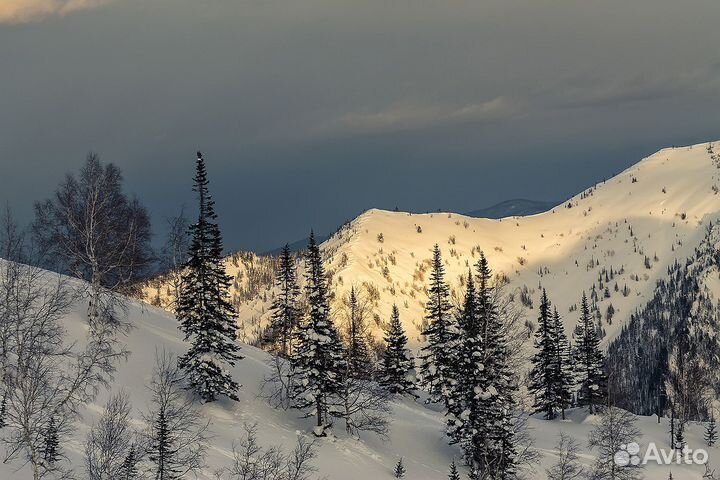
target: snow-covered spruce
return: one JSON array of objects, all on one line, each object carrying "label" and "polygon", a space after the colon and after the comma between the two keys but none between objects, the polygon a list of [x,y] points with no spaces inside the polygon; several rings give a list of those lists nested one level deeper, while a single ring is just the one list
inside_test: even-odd
[{"label": "snow-covered spruce", "polygon": [[192,238],[189,258],[184,267],[176,315],[186,340],[191,343],[189,351],[178,359],[179,365],[186,373],[189,384],[204,402],[212,402],[222,395],[237,401],[239,385],[227,370],[243,357],[239,353],[240,347],[236,337],[236,313],[229,300],[230,277],[226,274],[223,253],[222,239],[214,209],[214,202],[208,190],[208,180],[204,159],[198,151],[194,189],[198,193],[199,207],[198,221],[190,227]]},{"label": "snow-covered spruce", "polygon": [[530,373],[529,391],[534,394],[535,399],[533,408],[535,413],[542,413],[546,419],[555,419],[559,411],[563,412],[569,406],[571,382],[567,365],[564,365],[567,358],[567,340],[564,333],[560,331],[563,327],[558,314],[551,311],[552,306],[545,290],[543,291],[539,308],[538,328],[535,334],[535,346],[537,351],[532,360],[533,367]]},{"label": "snow-covered spruce", "polygon": [[325,435],[325,429],[330,425],[330,417],[328,409],[329,398],[340,393],[343,377],[346,369],[344,351],[336,329],[330,317],[327,284],[321,253],[313,232],[311,232],[306,257],[306,274],[307,280],[306,293],[309,310],[307,317],[301,322],[296,334],[295,347],[291,358],[291,362],[295,379],[293,395],[294,407],[303,411],[309,416],[316,416],[315,435],[320,436]]},{"label": "snow-covered spruce", "polygon": [[575,384],[575,377],[571,360],[571,346],[565,331],[563,323],[556,307],[553,310],[552,322],[555,339],[554,343],[555,351],[555,396],[557,400],[562,420],[566,419],[565,411],[572,403]]},{"label": "snow-covered spruce", "polygon": [[468,273],[465,298],[457,320],[457,335],[452,347],[456,353],[448,397],[448,434],[452,443],[460,444],[465,454],[466,461],[478,475],[499,479],[512,478],[516,470],[515,426],[513,422],[515,406],[514,395],[517,387],[515,376],[509,366],[507,344],[501,316],[504,312],[499,312],[496,303],[495,287],[491,285],[492,273],[485,257],[482,253],[476,268],[476,274]]},{"label": "snow-covered spruce", "polygon": [[385,389],[394,395],[412,394],[415,387],[413,380],[415,372],[414,361],[411,353],[407,346],[408,340],[402,325],[397,305],[393,305],[390,322],[384,336],[385,348],[381,364],[378,381]]},{"label": "snow-covered spruce", "polygon": [[276,274],[276,285],[280,291],[274,299],[271,308],[271,318],[263,339],[265,344],[269,344],[272,350],[286,358],[292,354],[293,348],[293,336],[301,317],[301,312],[298,304],[300,293],[300,289],[297,282],[297,276],[295,260],[287,243],[282,250]]},{"label": "snow-covered spruce", "polygon": [[583,291],[580,309],[580,317],[574,332],[575,345],[573,351],[573,358],[575,365],[575,373],[578,386],[577,403],[581,406],[587,406],[591,412],[595,412],[598,407],[606,403],[607,393],[607,376],[605,372],[605,359],[600,347],[600,341],[590,313],[587,298]]},{"label": "snow-covered spruce", "polygon": [[346,327],[343,334],[345,341],[345,357],[347,372],[346,376],[352,376],[356,378],[367,379],[372,378],[374,366],[371,360],[367,341],[368,335],[364,314],[361,310],[355,288],[353,286],[347,301],[349,309],[349,316]]},{"label": "snow-covered spruce", "polygon": [[432,269],[428,291],[428,301],[426,307],[426,326],[422,333],[428,341],[420,355],[420,370],[421,384],[429,393],[429,400],[433,402],[443,402],[447,407],[447,395],[451,378],[451,370],[453,366],[453,359],[451,346],[455,335],[451,309],[449,288],[445,280],[445,271],[439,246],[436,244],[433,249]]}]

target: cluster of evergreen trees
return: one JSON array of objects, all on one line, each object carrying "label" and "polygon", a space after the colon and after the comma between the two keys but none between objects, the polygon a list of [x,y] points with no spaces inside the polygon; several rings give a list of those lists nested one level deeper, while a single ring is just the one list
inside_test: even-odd
[{"label": "cluster of evergreen trees", "polygon": [[535,346],[537,350],[532,360],[533,367],[530,374],[529,391],[535,395],[534,409],[535,413],[542,413],[546,419],[555,419],[559,413],[565,419],[565,409],[572,405],[587,406],[592,413],[600,406],[607,403],[607,377],[605,369],[605,360],[600,347],[600,340],[591,315],[586,295],[583,293],[580,309],[580,317],[574,332],[575,345],[571,345],[557,309],[553,308],[546,291],[543,291],[539,308],[538,328],[535,333]]},{"label": "cluster of evergreen trees", "polygon": [[514,423],[515,395],[518,385],[517,376],[510,366],[507,333],[502,312],[498,309],[496,291],[492,283],[492,274],[488,263],[482,252],[474,273],[469,271],[463,305],[456,312],[451,308],[449,290],[444,278],[445,273],[440,250],[437,244],[434,249],[426,314],[427,326],[423,334],[428,338],[421,357],[421,382],[429,394],[429,401],[443,403],[447,410],[447,432],[451,442],[461,445],[466,460],[476,478],[512,478],[517,467],[514,437],[517,431]]},{"label": "cluster of evergreen trees", "polygon": [[372,359],[365,320],[360,307],[357,293],[353,287],[347,303],[349,312],[345,332],[340,332],[330,308],[330,292],[320,249],[312,232],[304,255],[305,271],[304,293],[299,286],[295,260],[287,246],[282,251],[276,281],[279,291],[273,302],[271,320],[264,336],[264,342],[271,351],[289,363],[283,382],[291,405],[316,419],[315,434],[322,437],[335,418],[344,420],[348,433],[356,433],[364,429],[385,435],[387,429],[388,400],[394,395],[411,394],[414,388],[414,362],[407,346],[407,338],[400,320],[398,308],[394,307],[385,337],[386,347],[378,367]]},{"label": "cluster of evergreen trees", "polygon": [[[330,311],[330,293],[319,247],[312,233],[305,258],[305,280],[304,295],[298,284],[295,260],[287,247],[282,252],[276,281],[279,291],[273,302],[272,317],[264,338],[268,348],[289,363],[287,383],[292,406],[316,418],[316,435],[323,435],[335,418],[344,418],[349,432],[365,429],[384,433],[384,401],[393,395],[414,394],[416,387],[426,390],[428,402],[441,403],[447,411],[447,433],[451,443],[461,445],[467,462],[476,478],[512,478],[518,469],[516,406],[519,377],[510,360],[508,320],[487,259],[482,253],[473,271],[468,272],[463,302],[458,308],[452,306],[441,253],[438,245],[434,247],[423,335],[427,341],[420,355],[420,382],[416,386],[413,380],[414,361],[410,355],[398,308],[394,306],[385,336],[385,347],[378,365],[372,360],[356,290],[352,288],[348,301],[349,317],[346,332],[341,335]],[[584,295],[573,348],[565,333],[558,313],[543,292],[530,390],[535,394],[535,409],[551,419],[571,405],[584,405],[593,410],[606,401],[607,380],[597,332]],[[374,419],[361,427],[353,421],[353,412]]]}]

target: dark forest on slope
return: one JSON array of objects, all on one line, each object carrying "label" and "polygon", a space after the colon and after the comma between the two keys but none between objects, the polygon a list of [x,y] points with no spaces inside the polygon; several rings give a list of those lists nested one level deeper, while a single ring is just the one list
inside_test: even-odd
[{"label": "dark forest on slope", "polygon": [[706,286],[706,281],[720,274],[720,253],[717,248],[720,229],[717,225],[710,225],[703,241],[684,265],[677,262],[667,270],[667,278],[658,282],[654,296],[643,309],[635,313],[616,340],[609,347],[608,358],[611,386],[611,397],[616,405],[641,415],[661,414],[674,415],[684,421],[708,419],[711,415],[711,403],[720,384],[720,354],[718,334],[720,325],[719,306]]}]

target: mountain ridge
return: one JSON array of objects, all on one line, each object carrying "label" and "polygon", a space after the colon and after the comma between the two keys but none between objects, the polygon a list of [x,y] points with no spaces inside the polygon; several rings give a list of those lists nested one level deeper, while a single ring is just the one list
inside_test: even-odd
[{"label": "mountain ridge", "polygon": [[[574,310],[584,290],[591,297],[599,326],[606,334],[605,344],[612,340],[631,314],[651,298],[655,284],[673,262],[688,258],[704,236],[702,224],[720,217],[720,169],[710,142],[689,146],[663,149],[633,165],[614,177],[594,185],[547,211],[529,216],[495,219],[477,218],[450,212],[420,214],[370,209],[345,225],[321,245],[334,295],[333,309],[341,313],[343,300],[352,286],[369,299],[374,313],[373,333],[379,338],[393,304],[397,304],[412,345],[416,348],[420,345],[425,300],[426,272],[433,245],[437,243],[442,251],[450,287],[457,298],[465,276],[483,250],[495,274],[508,282],[507,290],[532,325],[541,289],[545,287],[564,319],[566,328],[570,333],[576,321]],[[249,334],[247,340],[258,334],[267,320],[274,289],[269,275],[264,274],[262,283],[252,279],[253,273],[265,261],[249,253],[247,264],[238,266],[228,261],[229,273],[236,278],[236,293],[257,290],[256,296],[239,295],[240,328]],[[145,298],[159,297],[156,289],[146,289]]]}]

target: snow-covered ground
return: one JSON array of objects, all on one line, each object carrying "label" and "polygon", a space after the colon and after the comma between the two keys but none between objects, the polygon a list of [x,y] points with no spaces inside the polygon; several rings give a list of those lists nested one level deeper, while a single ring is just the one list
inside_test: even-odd
[{"label": "snow-covered ground", "polygon": [[[436,480],[445,478],[449,462],[461,454],[457,448],[448,446],[444,432],[443,414],[409,399],[394,402],[390,436],[384,440],[372,434],[364,434],[361,439],[349,438],[340,426],[335,438],[317,439],[319,476],[334,480],[392,479],[392,467],[402,456],[409,473],[405,477],[419,480]],[[205,469],[198,478],[211,479],[215,470],[229,465],[232,442],[240,438],[243,423],[258,423],[259,438],[263,444],[278,444],[291,447],[299,434],[311,437],[312,420],[300,419],[297,411],[274,410],[259,395],[259,388],[263,378],[269,371],[266,365],[268,354],[247,345],[242,351],[246,358],[239,362],[233,373],[243,383],[239,402],[224,401],[200,407],[202,411],[211,421],[212,436]],[[82,479],[82,449],[88,425],[92,424],[109,395],[123,389],[130,394],[134,409],[133,415],[140,426],[140,412],[148,408],[149,395],[145,386],[151,377],[156,351],[184,352],[186,345],[182,340],[174,318],[163,310],[132,303],[129,309],[129,320],[135,327],[125,340],[132,353],[127,361],[121,365],[111,391],[103,391],[96,401],[86,409],[75,433],[62,447]],[[587,450],[586,438],[596,419],[585,415],[582,411],[571,411],[566,422],[531,419],[532,434],[541,461],[528,472],[528,478],[541,480],[545,478],[545,469],[556,461],[555,444],[560,431],[565,431],[579,442],[584,450],[581,454],[581,461],[589,465],[594,461],[594,453]],[[638,418],[644,436],[637,440],[643,445],[655,440],[659,446],[667,448],[667,419],[658,425],[655,418]],[[81,306],[63,321],[71,338],[82,339],[86,332],[85,317]],[[0,464],[0,479],[30,479],[27,469],[16,470],[19,464]],[[701,479],[702,467],[672,466],[674,478],[680,480]],[[690,425],[687,437],[690,447],[697,448],[702,445],[702,426]],[[645,472],[648,479],[666,479],[669,471],[668,467],[648,467]],[[715,457],[720,466],[720,451],[710,449],[711,463]]]}]

